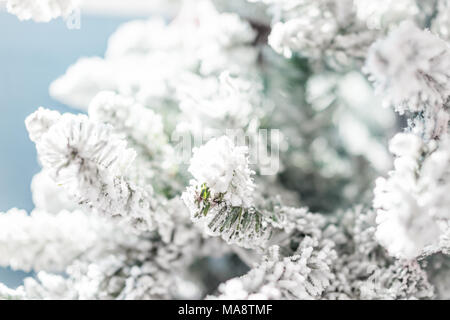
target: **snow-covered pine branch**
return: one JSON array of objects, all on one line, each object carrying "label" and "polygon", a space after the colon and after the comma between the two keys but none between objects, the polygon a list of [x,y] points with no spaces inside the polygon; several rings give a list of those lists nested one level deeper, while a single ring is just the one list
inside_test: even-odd
[{"label": "snow-covered pine branch", "polygon": [[50,85],[50,94],[57,100],[80,109],[86,110],[91,100],[99,91],[108,90],[127,96],[131,95],[144,106],[168,113],[177,107],[178,102],[174,93],[185,73],[194,73],[202,77],[216,76],[225,71],[235,74],[244,74],[253,69],[257,61],[258,50],[252,45],[257,35],[250,24],[234,13],[219,13],[209,0],[185,2],[177,16],[168,24],[159,17],[153,17],[143,21],[134,21],[123,24],[109,39],[105,58],[93,57],[82,57],[63,74]]},{"label": "snow-covered pine branch", "polygon": [[132,165],[128,171],[128,175],[135,184],[142,185],[152,185],[155,193],[172,196],[183,190],[185,180],[181,177],[175,157],[175,151],[171,144],[169,144],[169,139],[165,130],[162,116],[151,109],[147,108],[129,96],[124,96],[111,91],[100,91],[92,100],[89,106],[89,118],[96,122],[103,123],[113,126],[115,132],[120,135],[123,135],[127,142],[129,147],[136,151],[136,157]]},{"label": "snow-covered pine branch", "polygon": [[440,241],[447,231],[449,218],[445,212],[448,205],[442,196],[448,189],[447,175],[449,145],[447,132],[449,117],[447,106],[450,95],[450,88],[447,84],[450,74],[446,71],[450,66],[450,47],[445,41],[427,31],[421,30],[409,21],[402,23],[384,39],[376,41],[370,49],[366,65],[366,69],[387,106],[393,106],[398,113],[410,116],[406,133],[400,133],[393,137],[389,146],[391,152],[395,155],[394,170],[390,172],[388,178],[378,178],[375,190],[374,206],[377,210],[377,238],[388,250],[393,255],[400,258],[412,259],[425,256],[445,249],[445,242]]},{"label": "snow-covered pine branch", "polygon": [[399,114],[410,113],[414,118],[411,124],[413,131],[427,139],[433,139],[446,134],[449,118],[447,102],[450,96],[450,71],[450,45],[428,31],[421,30],[412,23],[406,21],[390,33],[386,39],[382,39],[373,44],[369,52],[365,68],[374,82],[377,91],[383,95],[385,106],[392,106]]},{"label": "snow-covered pine branch", "polygon": [[129,97],[122,96],[111,91],[102,91],[95,96],[90,103],[89,108],[89,116],[93,121],[106,123],[112,125],[117,132],[125,133],[130,139],[133,146],[137,146],[150,156],[154,156],[160,147],[165,144],[167,139],[165,135],[161,116],[157,114],[151,109],[146,108]]},{"label": "snow-covered pine branch", "polygon": [[43,167],[56,182],[64,187],[68,195],[74,198],[78,203],[97,210],[101,213],[116,217],[120,217],[128,221],[137,228],[145,230],[155,228],[152,219],[152,190],[134,185],[128,181],[126,174],[135,157],[135,151],[126,147],[126,142],[114,133],[111,126],[94,122],[84,115],[63,114],[56,118],[54,113],[44,109],[40,109],[27,118],[26,123],[30,133],[31,139],[35,141],[39,159]]},{"label": "snow-covered pine branch", "polygon": [[376,182],[374,204],[378,214],[377,220],[378,226],[376,235],[379,240],[389,251],[394,256],[411,259],[445,249],[441,244],[441,239],[448,231],[448,224],[450,217],[448,213],[449,204],[446,195],[450,187],[449,173],[450,149],[450,144],[447,137],[443,137],[439,144],[434,141],[426,144],[417,136],[411,133],[399,133],[390,141],[390,149],[396,157],[394,164],[394,170],[390,172],[388,178],[379,178]]},{"label": "snow-covered pine branch", "polygon": [[220,285],[218,289],[220,295],[209,298],[227,299],[316,299],[320,297],[324,291],[329,285],[334,276],[331,270],[331,265],[336,257],[336,255],[332,248],[333,244],[331,241],[320,243],[316,240],[307,237],[301,243],[293,256],[283,258],[280,254],[278,246],[270,247],[262,263],[240,278],[231,279],[225,283]]},{"label": "snow-covered pine branch", "polygon": [[207,234],[219,235],[230,244],[236,243],[242,246],[256,248],[262,245],[270,237],[271,231],[270,221],[271,217],[255,208],[252,199],[255,186],[251,176],[253,173],[249,166],[246,146],[235,146],[233,141],[227,135],[212,139],[203,146],[195,150],[189,170],[194,177],[186,191],[182,196],[191,213],[191,217],[194,222],[200,224]]},{"label": "snow-covered pine branch", "polygon": [[[7,212],[0,214],[0,266],[9,266],[13,269],[26,271],[35,270],[57,271],[62,272],[75,260],[82,256],[90,256],[94,260],[96,253],[106,254],[103,247],[99,250],[103,241],[112,241],[108,237],[112,236],[114,227],[105,220],[94,215],[90,215],[78,210],[73,212],[64,211],[54,214],[39,210],[34,210],[28,215],[24,210],[12,209]],[[45,231],[45,238],[41,233]]]}]

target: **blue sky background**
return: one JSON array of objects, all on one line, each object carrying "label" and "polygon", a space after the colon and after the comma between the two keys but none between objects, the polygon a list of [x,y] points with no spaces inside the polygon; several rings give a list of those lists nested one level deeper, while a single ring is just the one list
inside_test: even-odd
[{"label": "blue sky background", "polygon": [[[37,23],[30,21],[21,22],[16,17],[5,12],[0,12],[0,212],[4,212],[11,208],[15,207],[29,211],[33,209],[30,187],[32,176],[39,171],[34,144],[29,140],[24,123],[24,118],[41,106],[65,112],[79,112],[53,100],[49,95],[48,90],[50,83],[60,75],[81,56],[102,56],[105,51],[108,38],[120,24],[136,17],[93,16],[81,14],[81,28],[77,30],[69,30],[60,18],[49,23]],[[0,268],[0,281],[12,287],[19,285],[26,274],[22,272],[14,272],[8,269]]]}]

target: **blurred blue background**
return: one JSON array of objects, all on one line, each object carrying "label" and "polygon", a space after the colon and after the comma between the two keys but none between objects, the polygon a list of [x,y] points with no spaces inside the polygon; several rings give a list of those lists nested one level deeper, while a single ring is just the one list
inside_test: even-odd
[{"label": "blurred blue background", "polygon": [[[53,100],[49,95],[48,90],[50,83],[60,75],[81,56],[102,56],[105,51],[108,38],[120,24],[136,17],[118,17],[86,15],[82,13],[81,18],[81,28],[69,30],[61,18],[48,23],[37,23],[30,21],[21,22],[16,17],[5,12],[0,12],[0,152],[0,213],[15,207],[29,211],[33,209],[30,185],[33,175],[39,171],[34,144],[29,140],[24,123],[24,118],[41,106],[65,112],[79,112]],[[20,285],[26,273],[11,270],[0,267],[0,282],[12,287]]]}]

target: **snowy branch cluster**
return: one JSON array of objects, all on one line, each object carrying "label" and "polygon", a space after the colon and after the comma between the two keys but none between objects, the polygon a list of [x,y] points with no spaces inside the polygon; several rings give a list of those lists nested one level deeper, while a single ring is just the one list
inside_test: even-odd
[{"label": "snowy branch cluster", "polygon": [[[450,199],[450,137],[448,131],[450,116],[450,0],[384,0],[375,2],[363,0],[258,0],[218,1],[184,1],[177,16],[169,22],[157,17],[125,23],[110,37],[104,57],[82,57],[50,85],[52,98],[80,110],[81,114],[64,114],[40,107],[24,121],[30,138],[35,144],[41,169],[31,183],[35,209],[29,213],[14,208],[0,215],[0,265],[37,273],[15,289],[0,284],[0,299],[173,299],[177,298],[246,299],[450,299]],[[69,12],[75,1],[7,1],[8,11],[25,20],[46,21]],[[252,151],[254,145],[229,136],[230,129],[255,140],[260,130],[279,130],[281,135]],[[253,160],[275,148],[279,152],[267,158],[279,160],[277,175],[264,175],[264,165]],[[198,141],[187,164],[179,160],[180,136]]]},{"label": "snowy branch cluster", "polygon": [[8,12],[17,16],[21,20],[32,20],[38,22],[48,22],[53,19],[60,17],[66,17],[74,11],[79,5],[79,0],[2,0],[2,2],[6,2],[6,8]]}]

